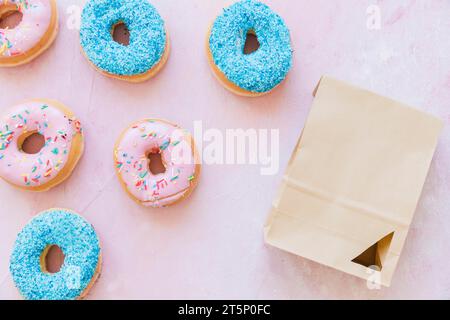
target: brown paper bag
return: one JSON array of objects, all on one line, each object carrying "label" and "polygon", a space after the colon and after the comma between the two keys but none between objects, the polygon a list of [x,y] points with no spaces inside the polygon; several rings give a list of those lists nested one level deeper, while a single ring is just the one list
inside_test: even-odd
[{"label": "brown paper bag", "polygon": [[407,235],[424,183],[443,123],[438,119],[402,104],[367,91],[359,89],[329,77],[323,77],[316,90],[314,102],[301,138],[291,159],[265,228],[265,240],[270,245],[365,279],[371,278],[376,283],[389,286]]}]

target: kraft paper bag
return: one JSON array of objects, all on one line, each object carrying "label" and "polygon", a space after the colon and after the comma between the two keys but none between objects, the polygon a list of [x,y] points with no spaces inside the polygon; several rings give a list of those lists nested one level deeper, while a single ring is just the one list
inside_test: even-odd
[{"label": "kraft paper bag", "polygon": [[389,99],[352,86],[329,77],[323,77],[315,92],[315,99],[304,130],[288,166],[265,228],[265,240],[270,245],[373,282],[389,286],[399,259],[432,159],[443,124],[439,119]]}]

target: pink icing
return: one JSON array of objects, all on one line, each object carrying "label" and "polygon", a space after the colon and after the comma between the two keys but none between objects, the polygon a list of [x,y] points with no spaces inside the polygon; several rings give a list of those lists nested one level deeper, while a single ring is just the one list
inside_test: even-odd
[{"label": "pink icing", "polygon": [[[31,188],[40,186],[50,181],[57,176],[58,172],[62,170],[67,163],[72,144],[73,136],[82,131],[79,121],[75,119],[70,119],[60,110],[48,103],[33,101],[18,105],[10,109],[8,113],[0,121],[0,176],[4,179],[18,186]],[[18,144],[18,139],[26,133],[37,132],[44,136],[46,143],[39,153],[35,154],[27,154],[20,150]]]},{"label": "pink icing", "polygon": [[[116,166],[119,174],[129,192],[145,206],[164,207],[182,198],[188,191],[195,178],[196,166],[192,144],[188,133],[176,126],[159,120],[142,120],[126,130],[118,144],[115,152]],[[154,175],[149,169],[148,153],[161,153],[161,158],[166,168],[165,173]]]},{"label": "pink icing", "polygon": [[23,17],[21,23],[13,29],[0,29],[0,57],[2,56],[7,57],[20,55],[30,50],[38,44],[47,31],[51,23],[52,11],[50,0],[0,0],[0,6],[5,5],[17,5],[18,9],[23,13]]}]

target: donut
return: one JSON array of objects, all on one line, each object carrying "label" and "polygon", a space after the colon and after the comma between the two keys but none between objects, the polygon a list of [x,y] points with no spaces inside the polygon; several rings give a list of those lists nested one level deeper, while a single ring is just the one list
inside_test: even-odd
[{"label": "donut", "polygon": [[[46,191],[62,182],[69,177],[83,153],[84,143],[81,125],[70,109],[59,102],[53,100],[37,99],[13,106],[3,117],[0,121],[0,177],[14,186],[31,191]],[[23,149],[24,141],[33,134],[37,134],[42,137],[43,143],[41,150],[34,154],[28,154]]]},{"label": "donut", "polygon": [[[117,174],[122,185],[131,198],[144,206],[157,208],[172,205],[187,197],[194,189],[197,183],[201,167],[198,154],[192,137],[187,131],[165,120],[151,119],[146,119],[134,123],[122,133],[116,143],[114,150],[114,159]],[[149,155],[158,153],[165,168],[165,173],[155,174],[151,173]]]},{"label": "donut", "polygon": [[[166,63],[169,53],[169,40],[164,21],[154,7],[145,0],[90,0],[83,9],[81,22],[80,39],[82,49],[89,62],[101,73],[110,77],[131,82],[142,82],[156,75]],[[130,34],[130,45],[124,45],[114,41],[112,33],[116,25],[124,23]]]},{"label": "donut", "polygon": [[9,67],[21,65],[30,62],[50,47],[56,37],[58,29],[58,15],[57,11],[56,0],[0,0],[0,18],[3,18],[15,12],[19,11],[22,15],[22,19],[18,25],[14,28],[8,29],[0,29],[0,67]]},{"label": "donut", "polygon": [[[254,97],[269,93],[285,79],[292,66],[292,50],[289,30],[282,18],[271,10],[266,4],[253,0],[245,0],[236,3],[225,9],[222,14],[218,16],[209,31],[206,45],[208,60],[215,76],[224,87],[237,95]],[[248,34],[255,34],[260,45],[256,51],[249,54],[244,53],[244,47]]]},{"label": "donut", "polygon": [[[85,298],[100,274],[102,258],[100,245],[98,237],[92,225],[79,215],[67,209],[50,209],[35,216],[22,230],[17,236],[10,259],[10,270],[13,280],[21,295],[28,300],[72,300]],[[50,248],[56,245],[64,252],[64,262],[57,273],[49,273],[46,266],[46,256]]]}]

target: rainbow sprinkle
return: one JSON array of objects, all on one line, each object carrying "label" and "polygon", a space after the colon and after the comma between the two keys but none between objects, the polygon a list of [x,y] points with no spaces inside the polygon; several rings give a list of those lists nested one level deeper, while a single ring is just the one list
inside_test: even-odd
[{"label": "rainbow sprinkle", "polygon": [[46,177],[46,178],[50,176],[52,172],[52,168],[50,168],[45,172],[44,177]]}]

